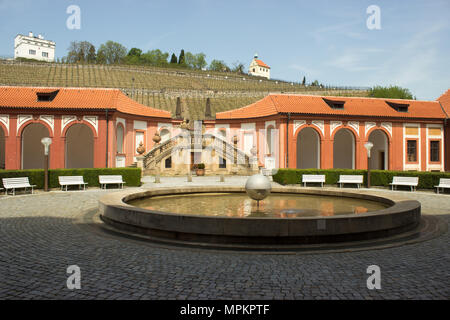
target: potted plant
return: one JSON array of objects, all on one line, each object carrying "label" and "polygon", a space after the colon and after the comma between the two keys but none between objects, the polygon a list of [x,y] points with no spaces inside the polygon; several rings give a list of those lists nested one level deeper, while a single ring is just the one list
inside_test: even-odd
[{"label": "potted plant", "polygon": [[200,164],[194,165],[194,168],[197,176],[204,176],[205,174],[205,164],[201,163]]}]

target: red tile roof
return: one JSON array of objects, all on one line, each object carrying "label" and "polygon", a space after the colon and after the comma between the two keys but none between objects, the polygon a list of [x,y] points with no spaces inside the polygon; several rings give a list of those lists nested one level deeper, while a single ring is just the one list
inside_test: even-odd
[{"label": "red tile roof", "polygon": [[445,111],[447,115],[447,117],[450,117],[450,89],[449,89],[437,99],[441,104]]},{"label": "red tile roof", "polygon": [[[95,110],[103,109],[116,110],[123,113],[144,116],[152,117],[171,118],[171,113],[166,111],[160,110],[145,106],[131,99],[118,89],[77,88],[59,88],[19,87],[5,86],[0,88],[0,107],[17,108],[61,109],[72,109]],[[37,93],[48,93],[60,90],[52,101],[38,101]]]},{"label": "red tile roof", "polygon": [[271,68],[262,61],[257,59],[256,60],[256,64],[257,62],[258,66],[264,67],[269,69]]},{"label": "red tile roof", "polygon": [[[442,109],[437,101],[424,101],[374,98],[318,96],[308,95],[272,94],[248,106],[230,111],[222,112],[216,114],[216,119],[241,119],[263,117],[283,113],[306,114],[316,115],[351,116],[384,117],[399,118],[424,118],[443,119],[446,117]],[[398,112],[386,102],[402,104],[409,104],[408,112]],[[344,109],[333,108],[326,103],[324,99],[344,102]]]}]

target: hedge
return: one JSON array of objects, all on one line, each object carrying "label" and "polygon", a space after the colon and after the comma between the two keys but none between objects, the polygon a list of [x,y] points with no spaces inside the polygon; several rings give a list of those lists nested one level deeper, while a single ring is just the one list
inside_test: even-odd
[{"label": "hedge", "polygon": [[[58,176],[84,176],[84,181],[88,183],[87,187],[100,187],[99,182],[98,175],[122,175],[124,181],[126,186],[141,186],[141,168],[85,168],[83,169],[49,169],[49,188],[59,188]],[[28,177],[31,185],[36,185],[37,189],[44,189],[44,169],[30,169],[28,170],[0,170],[0,178]]]},{"label": "hedge", "polygon": [[[301,184],[301,176],[304,174],[324,174],[326,178],[325,183],[330,185],[337,184],[340,175],[364,175],[364,184],[367,185],[367,170],[335,169],[278,169],[278,172],[273,176],[273,180],[283,185],[294,184]],[[371,186],[382,186],[389,187],[389,183],[391,183],[393,176],[410,176],[419,177],[418,189],[432,189],[439,184],[439,178],[450,178],[450,172],[431,172],[409,171],[398,171],[376,170],[371,170]]]}]

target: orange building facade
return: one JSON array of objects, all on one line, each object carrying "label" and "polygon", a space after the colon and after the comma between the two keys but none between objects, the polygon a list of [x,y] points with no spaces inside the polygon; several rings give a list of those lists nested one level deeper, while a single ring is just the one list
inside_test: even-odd
[{"label": "orange building facade", "polygon": [[[221,135],[246,153],[257,157],[260,166],[267,168],[334,168],[367,169],[369,162],[371,169],[392,170],[449,171],[450,157],[450,90],[435,101],[428,101],[276,94],[272,94],[253,104],[239,109],[217,113],[215,119],[203,120],[204,130]],[[39,140],[47,136],[53,139],[50,148],[50,168],[113,167],[124,167],[134,163],[138,154],[136,150],[141,142],[147,152],[155,146],[153,138],[157,132],[164,142],[175,137],[181,120],[172,118],[171,113],[141,105],[116,89],[9,87],[0,87],[0,168],[11,169],[43,168],[43,147]],[[370,160],[364,145],[369,141],[373,143]]]}]

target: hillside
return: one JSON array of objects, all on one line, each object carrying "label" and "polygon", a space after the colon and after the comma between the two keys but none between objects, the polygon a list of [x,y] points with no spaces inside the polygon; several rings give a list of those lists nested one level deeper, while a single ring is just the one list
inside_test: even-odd
[{"label": "hillside", "polygon": [[206,98],[210,98],[213,117],[218,112],[241,107],[252,103],[271,93],[292,93],[343,96],[367,96],[366,90],[356,88],[322,88],[281,81],[261,79],[245,75],[204,71],[195,71],[179,69],[167,69],[151,67],[61,64],[55,63],[35,63],[0,60],[0,85],[61,87],[91,87],[118,88],[122,90],[134,99],[143,104],[175,113],[177,97],[180,97],[183,110],[183,117],[190,119],[203,119],[206,102]]}]

